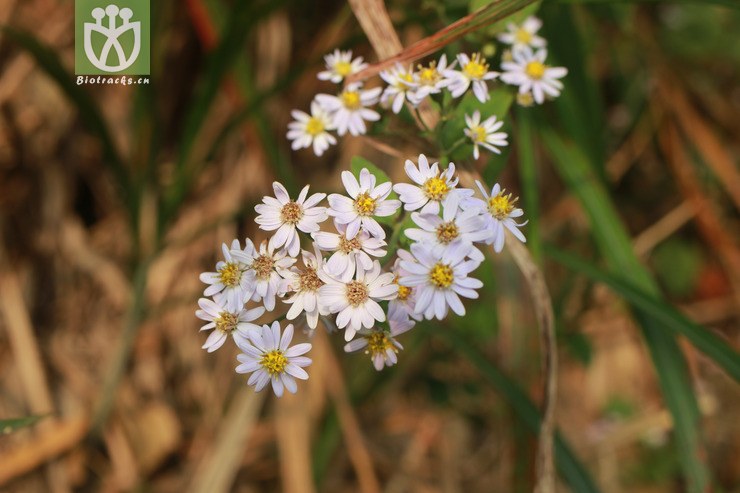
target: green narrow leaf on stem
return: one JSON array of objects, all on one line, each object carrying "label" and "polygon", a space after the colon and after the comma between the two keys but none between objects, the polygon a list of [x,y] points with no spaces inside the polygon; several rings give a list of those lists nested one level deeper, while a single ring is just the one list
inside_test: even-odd
[{"label": "green narrow leaf on stem", "polygon": [[[556,169],[570,190],[579,200],[589,218],[592,232],[599,248],[613,274],[662,301],[657,285],[635,255],[629,237],[603,184],[598,180],[595,170],[584,153],[577,147],[566,142],[549,127],[543,127],[538,130],[552,156]],[[672,333],[672,329],[656,319],[642,307],[633,306],[633,310],[649,349],[658,377],[666,404],[673,417],[675,436],[683,470],[687,478],[690,493],[700,493],[706,491],[710,484],[709,471],[701,457],[702,444],[698,426],[700,417],[698,406],[690,381],[686,361]]]},{"label": "green narrow leaf on stem", "polygon": [[[522,389],[513,381],[487,360],[485,356],[476,348],[461,337],[460,333],[451,331],[444,327],[437,326],[435,331],[453,345],[458,352],[465,356],[468,361],[476,367],[490,384],[495,388],[514,410],[516,414],[533,434],[538,434],[541,422],[541,416],[536,406]],[[557,432],[555,438],[555,460],[556,466],[562,477],[570,486],[571,490],[576,493],[597,493],[599,490],[588,472],[571,450],[564,438]]]}]

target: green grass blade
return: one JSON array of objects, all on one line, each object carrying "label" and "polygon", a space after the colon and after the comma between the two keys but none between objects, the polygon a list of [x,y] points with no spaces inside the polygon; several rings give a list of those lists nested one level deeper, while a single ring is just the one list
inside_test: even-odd
[{"label": "green grass blade", "polygon": [[172,217],[187,193],[195,176],[194,172],[190,168],[191,154],[210,109],[218,93],[226,75],[243,52],[247,36],[258,21],[281,6],[283,2],[278,1],[267,3],[256,3],[236,9],[228,18],[228,22],[224,28],[218,46],[209,56],[204,71],[205,76],[200,82],[186,117],[180,140],[181,144],[176,161],[176,173],[174,182],[167,196],[161,223],[166,224]]},{"label": "green grass blade", "polygon": [[35,415],[20,418],[0,419],[0,434],[9,434],[20,429],[32,426],[42,419],[49,415]]},{"label": "green grass blade", "polygon": [[537,174],[537,166],[534,154],[534,146],[533,125],[530,112],[528,108],[516,107],[517,120],[515,141],[520,165],[519,170],[522,189],[520,194],[522,198],[527,224],[527,242],[533,258],[539,263],[542,257],[542,244],[540,235],[539,220],[540,211],[539,206],[539,184]]},{"label": "green grass blade", "polygon": [[0,30],[11,40],[29,53],[34,59],[38,65],[58,86],[78,111],[81,119],[87,130],[100,140],[103,153],[103,161],[111,170],[114,175],[118,185],[122,190],[122,198],[129,207],[129,213],[133,215],[134,206],[132,202],[130,178],[109,131],[106,122],[93,99],[83,87],[76,84],[74,75],[68,72],[62,64],[56,53],[29,33],[6,26],[0,26]]},{"label": "green grass blade", "polygon": [[[632,285],[662,301],[656,284],[634,254],[629,237],[603,185],[597,178],[594,169],[586,156],[577,146],[565,143],[550,127],[544,127],[539,130],[552,156],[556,168],[572,193],[578,198],[589,218],[593,235],[612,272]],[[705,492],[710,484],[708,468],[701,457],[702,444],[698,427],[700,417],[697,402],[690,383],[686,361],[670,329],[642,308],[635,306],[634,311],[649,349],[658,377],[666,404],[672,414],[678,451],[691,493]]]},{"label": "green grass blade", "polygon": [[[438,327],[437,333],[445,337],[454,347],[461,354],[480,371],[485,378],[507,401],[512,407],[517,415],[531,432],[535,434],[539,432],[541,417],[536,406],[522,389],[513,381],[492,364],[472,345],[463,339],[459,332],[454,332],[444,327]],[[555,463],[563,479],[569,484],[572,491],[578,493],[597,493],[599,490],[588,472],[571,450],[568,444],[560,434],[556,432],[555,439]]]},{"label": "green grass blade", "polygon": [[571,269],[584,275],[593,281],[604,283],[627,300],[632,305],[640,309],[667,328],[685,337],[727,372],[734,379],[740,382],[740,355],[736,352],[725,342],[703,327],[693,322],[670,305],[628,282],[614,275],[600,269],[592,264],[572,255],[553,247],[548,247],[546,251],[547,255],[557,262]]}]

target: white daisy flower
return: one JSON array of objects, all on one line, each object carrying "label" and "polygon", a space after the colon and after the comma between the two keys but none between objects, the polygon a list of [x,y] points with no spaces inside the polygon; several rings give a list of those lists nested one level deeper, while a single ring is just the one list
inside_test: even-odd
[{"label": "white daisy flower", "polygon": [[348,132],[354,136],[366,134],[367,129],[364,121],[376,121],[380,119],[380,115],[367,107],[376,104],[382,89],[380,87],[367,90],[361,90],[362,84],[355,83],[349,85],[337,96],[326,94],[318,94],[315,99],[323,108],[332,115],[333,123],[337,130],[338,135],[343,136]]},{"label": "white daisy flower", "polygon": [[305,311],[308,325],[311,329],[316,329],[319,315],[329,315],[328,309],[319,295],[319,288],[325,284],[318,275],[324,268],[324,260],[319,249],[315,247],[314,252],[302,251],[303,268],[292,267],[289,271],[284,271],[283,276],[286,281],[286,290],[294,294],[284,302],[292,305],[285,316],[289,320],[293,320]]},{"label": "white daisy flower", "polygon": [[241,374],[252,373],[246,384],[255,386],[255,391],[259,392],[270,382],[276,397],[282,397],[285,388],[291,393],[298,391],[295,379],[307,380],[309,376],[303,368],[311,364],[313,360],[303,355],[312,349],[312,345],[308,343],[303,343],[290,346],[294,330],[292,324],[288,324],[281,336],[280,322],[274,321],[271,327],[267,325],[262,326],[260,330],[251,332],[248,340],[237,343],[244,353],[238,355],[237,359],[241,364],[236,367],[236,372]]},{"label": "white daisy flower", "polygon": [[248,265],[246,275],[254,289],[251,300],[257,302],[262,301],[267,311],[272,311],[275,306],[275,297],[286,292],[281,274],[295,263],[296,259],[288,256],[286,251],[282,249],[276,251],[274,245],[263,240],[258,251],[248,252],[236,250],[231,251],[232,257]]},{"label": "white daisy flower", "polygon": [[545,39],[536,34],[542,26],[542,22],[538,17],[530,16],[520,25],[510,22],[507,26],[507,32],[503,33],[498,36],[499,41],[506,44],[511,45],[514,50],[526,47],[535,48],[541,48],[545,47],[547,43]]},{"label": "white daisy flower", "polygon": [[220,348],[225,342],[230,334],[236,342],[247,338],[250,330],[260,330],[259,326],[250,322],[260,317],[265,311],[263,307],[258,307],[248,310],[243,307],[236,311],[229,310],[223,298],[214,301],[207,298],[201,298],[198,302],[200,309],[196,311],[196,316],[207,323],[201,327],[201,331],[214,329],[202,347],[210,353]]},{"label": "white daisy flower", "polygon": [[270,244],[276,249],[284,245],[290,256],[294,257],[298,255],[300,248],[299,230],[309,234],[320,230],[319,224],[328,218],[326,208],[315,206],[326,197],[326,193],[316,193],[307,198],[309,188],[308,184],[302,189],[297,199],[293,202],[284,186],[278,182],[273,182],[273,187],[275,198],[267,196],[263,197],[263,203],[255,206],[255,211],[260,215],[256,217],[255,222],[260,225],[260,229],[271,231],[277,230],[270,240]]},{"label": "white daisy flower", "polygon": [[397,353],[404,348],[395,338],[399,335],[409,330],[414,327],[415,322],[409,319],[408,315],[401,311],[389,309],[388,321],[389,321],[390,330],[377,329],[370,330],[364,329],[358,332],[359,337],[352,340],[344,346],[345,352],[354,352],[365,348],[365,354],[369,354],[374,367],[379,372],[386,366],[390,367],[397,363]]},{"label": "white daisy flower", "polygon": [[[232,257],[232,251],[241,251],[240,242],[235,238],[229,248],[225,243],[221,245],[225,261],[219,261],[216,265],[216,272],[205,272],[200,274],[200,280],[209,285],[204,292],[205,296],[221,295],[226,301],[226,305],[230,311],[237,312],[252,295],[254,291],[254,286],[246,273],[248,269],[248,263]],[[247,238],[244,251],[249,253],[254,251],[254,244]]]},{"label": "white daisy flower", "polygon": [[398,287],[393,281],[393,273],[381,273],[381,267],[379,261],[374,261],[372,269],[368,270],[358,269],[354,280],[344,282],[326,275],[324,277],[325,285],[320,288],[320,296],[329,307],[331,313],[337,313],[336,324],[338,328],[345,328],[345,340],[349,342],[362,327],[371,328],[378,322],[384,322],[387,316],[376,300],[389,300],[397,296]]},{"label": "white daisy flower", "polygon": [[293,110],[291,114],[295,120],[288,124],[287,138],[292,141],[291,148],[297,150],[313,146],[314,155],[320,156],[332,145],[336,144],[338,140],[328,131],[334,129],[334,124],[331,115],[322,108],[316,101],[312,101],[311,106],[311,115],[299,110]]},{"label": "white daisy flower", "polygon": [[407,98],[411,101],[410,95],[417,86],[416,77],[411,66],[407,69],[399,64],[397,64],[394,68],[386,71],[382,71],[379,75],[388,85],[384,90],[380,100],[381,104],[385,107],[391,106],[393,113],[400,113],[404,102]]},{"label": "white daisy flower", "polygon": [[340,83],[346,77],[353,74],[358,73],[367,67],[368,63],[363,63],[363,57],[358,57],[352,60],[352,50],[342,51],[336,48],[333,53],[325,55],[324,59],[326,66],[326,70],[319,72],[317,76],[319,80],[329,80],[334,83]]},{"label": "white daisy flower", "polygon": [[432,94],[436,94],[440,93],[442,88],[446,87],[451,81],[442,75],[447,69],[452,67],[456,62],[448,67],[446,55],[444,54],[440,57],[438,65],[433,59],[427,66],[418,65],[417,76],[417,85],[415,89],[409,92],[408,97],[411,102],[416,106],[420,104],[422,100]]},{"label": "white daisy flower", "polygon": [[463,205],[467,210],[471,205],[483,213],[489,235],[485,243],[494,245],[494,250],[498,253],[502,251],[505,240],[505,234],[504,227],[512,232],[515,237],[524,243],[526,239],[519,229],[527,223],[518,223],[514,220],[524,214],[523,210],[515,206],[518,197],[512,198],[512,194],[508,193],[496,183],[489,194],[483,184],[476,180],[477,185],[486,201],[475,198],[468,199]]},{"label": "white daisy flower", "polygon": [[386,234],[374,217],[385,217],[393,215],[401,206],[401,201],[393,199],[389,200],[388,197],[392,190],[392,182],[386,182],[376,186],[376,178],[364,167],[360,173],[359,182],[351,172],[343,171],[341,175],[342,180],[349,197],[338,194],[331,194],[328,198],[330,207],[328,214],[334,217],[337,224],[347,224],[346,239],[353,239],[362,227],[374,237],[384,239]]},{"label": "white daisy flower", "polygon": [[486,241],[490,235],[487,229],[487,223],[479,210],[473,209],[458,212],[456,208],[444,208],[442,217],[435,214],[426,214],[412,213],[412,219],[420,228],[410,228],[405,230],[406,236],[415,241],[420,242],[431,249],[436,257],[442,257],[445,250],[456,245],[456,243],[462,243],[471,247],[468,256],[473,259],[482,262],[484,258],[482,253],[477,249],[473,247],[473,243]]},{"label": "white daisy flower", "polygon": [[394,275],[394,281],[398,286],[398,296],[389,301],[389,313],[400,310],[406,313],[416,320],[420,320],[421,316],[415,312],[415,294],[416,288],[403,285],[400,282],[400,278],[410,273],[401,267],[401,262],[406,261],[416,262],[412,254],[404,249],[398,249],[396,253],[398,258],[397,258],[391,271]]},{"label": "white daisy flower", "polygon": [[410,273],[399,280],[402,284],[417,287],[416,312],[423,315],[427,319],[437,318],[441,320],[447,317],[449,307],[457,314],[461,316],[465,314],[465,309],[459,296],[473,299],[478,298],[478,294],[475,290],[483,286],[480,280],[468,277],[468,274],[479,266],[480,262],[473,260],[465,260],[470,251],[471,247],[461,242],[456,244],[445,250],[441,258],[435,255],[431,248],[421,243],[416,243],[411,246],[411,251],[417,262],[402,261],[400,265]]},{"label": "white daisy flower", "polygon": [[560,95],[563,85],[560,79],[567,75],[567,69],[563,67],[550,67],[545,64],[547,49],[539,49],[534,53],[528,46],[518,50],[514,50],[512,54],[513,61],[506,61],[501,64],[504,71],[500,79],[507,84],[519,86],[519,93],[527,93],[531,92],[537,104],[543,104],[546,95],[554,98]]},{"label": "white daisy flower", "polygon": [[496,154],[502,153],[499,148],[508,145],[506,132],[497,132],[503,125],[503,121],[499,121],[495,115],[493,115],[482,122],[480,120],[480,113],[477,109],[472,116],[465,115],[465,120],[467,127],[464,131],[465,135],[470,138],[474,146],[473,155],[476,160],[480,157],[479,146],[482,146]]},{"label": "white daisy flower", "polygon": [[440,173],[438,162],[433,163],[430,167],[427,157],[420,153],[418,160],[418,167],[410,160],[406,160],[405,169],[407,176],[417,185],[398,183],[393,186],[393,190],[399,195],[399,199],[403,202],[405,210],[412,211],[420,209],[422,213],[428,213],[437,214],[440,209],[440,203],[446,207],[451,207],[465,196],[473,192],[454,189],[458,182],[458,178],[454,176],[455,172],[455,163],[450,163],[447,169]]},{"label": "white daisy flower", "polygon": [[372,257],[383,258],[387,253],[384,248],[387,244],[384,240],[373,237],[366,231],[360,230],[354,238],[347,240],[346,233],[347,225],[334,223],[338,233],[320,231],[312,235],[316,244],[321,250],[334,252],[326,263],[325,268],[328,273],[347,283],[355,274],[357,265],[364,270],[371,270],[373,263]]},{"label": "white daisy flower", "polygon": [[489,70],[489,66],[484,57],[479,53],[474,53],[471,58],[466,54],[458,54],[457,59],[460,65],[461,70],[456,70],[448,69],[444,71],[444,76],[449,80],[447,87],[450,91],[452,96],[456,98],[462,96],[472,84],[474,93],[478,100],[485,103],[490,97],[486,81],[495,79],[500,73]]}]

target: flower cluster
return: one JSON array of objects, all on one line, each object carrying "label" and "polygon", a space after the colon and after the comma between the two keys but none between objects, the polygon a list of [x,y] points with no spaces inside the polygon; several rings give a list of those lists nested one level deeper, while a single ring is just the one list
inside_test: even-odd
[{"label": "flower cluster", "polygon": [[[348,133],[356,136],[368,133],[368,123],[380,120],[381,114],[373,108],[378,105],[397,114],[406,106],[414,110],[428,98],[437,97],[437,103],[445,102],[444,98],[438,97],[445,89],[454,100],[471,91],[480,104],[491,100],[491,82],[498,79],[506,84],[518,86],[517,101],[523,105],[542,104],[547,97],[556,98],[564,86],[560,81],[567,73],[566,68],[546,66],[547,51],[545,39],[537,35],[542,23],[536,17],[529,17],[521,25],[509,24],[507,32],[498,36],[501,42],[512,46],[503,55],[500,72],[491,69],[490,63],[479,53],[459,53],[450,64],[445,55],[424,65],[398,65],[379,73],[385,87],[365,87],[364,82],[357,81],[347,84],[332,94],[317,94],[310,106],[311,114],[296,110],[291,113],[295,120],[289,124],[288,139],[292,141],[293,150],[311,147],[316,155],[320,156],[341,137]],[[479,110],[465,117],[467,127],[461,137],[466,138],[473,144],[474,159],[479,159],[480,147],[499,154],[501,147],[508,145],[506,133],[499,130],[504,123],[491,114],[483,120]],[[335,51],[325,57],[326,69],[317,75],[320,80],[341,84],[350,76],[357,74],[368,67],[361,57],[353,58],[352,51]]]},{"label": "flower cluster", "polygon": [[[305,355],[311,348],[310,342],[291,346],[294,330],[293,323],[282,329],[278,319],[283,317],[307,329],[310,337],[320,322],[343,331],[347,352],[365,350],[377,370],[396,364],[401,345],[396,339],[422,319],[444,319],[450,310],[458,315],[465,315],[464,299],[475,299],[482,282],[471,276],[484,259],[480,245],[491,245],[497,253],[503,249],[507,229],[522,242],[526,241],[516,220],[524,214],[516,205],[516,200],[497,184],[490,190],[478,182],[479,197],[474,190],[459,187],[453,162],[444,169],[421,154],[416,162],[407,160],[404,167],[410,183],[392,183],[378,170],[361,169],[357,175],[345,170],[340,176],[346,193],[310,193],[307,185],[294,200],[280,183],[273,183],[274,196],[267,196],[255,208],[257,225],[273,236],[257,245],[250,239],[223,245],[223,259],[217,263],[214,272],[205,272],[199,277],[207,285],[196,315],[207,323],[200,330],[213,330],[202,347],[212,353],[231,338],[239,349],[237,373],[252,373],[247,382],[258,391],[270,383],[276,395],[297,390],[296,380],[309,378],[304,368],[312,363]],[[409,247],[407,251],[389,244],[388,236],[404,235]],[[275,312],[271,325],[258,325],[253,322],[267,313]],[[415,227],[408,227],[403,215],[409,214]],[[336,71],[323,75],[330,80],[340,72]],[[330,217],[332,228],[322,228]],[[350,70],[357,64],[347,61]]]}]

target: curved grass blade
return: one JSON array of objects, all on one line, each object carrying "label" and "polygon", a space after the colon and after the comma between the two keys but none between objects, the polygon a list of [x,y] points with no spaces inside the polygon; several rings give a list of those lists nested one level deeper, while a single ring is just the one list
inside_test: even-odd
[{"label": "curved grass blade", "polygon": [[[541,421],[541,416],[536,406],[522,389],[513,381],[487,360],[484,355],[473,346],[462,338],[459,332],[453,332],[437,325],[436,332],[442,336],[470,361],[513,408],[516,414],[533,434],[539,433]],[[572,451],[566,441],[560,434],[555,433],[555,464],[562,477],[569,484],[572,491],[576,493],[598,493],[599,490],[588,472]]]},{"label": "curved grass blade", "polygon": [[643,310],[665,327],[685,337],[728,373],[731,377],[740,383],[740,355],[736,352],[724,341],[703,327],[691,321],[670,305],[628,282],[600,269],[592,264],[549,245],[545,253],[555,261],[571,269],[584,275],[593,281],[604,283],[627,300],[630,304]]},{"label": "curved grass blade", "polygon": [[57,85],[78,110],[80,117],[88,131],[97,137],[101,143],[103,154],[103,162],[110,168],[123,192],[123,199],[129,208],[129,213],[133,216],[135,212],[129,175],[111,137],[106,122],[93,99],[82,87],[75,84],[73,75],[65,69],[56,53],[29,33],[7,26],[0,26],[0,30],[10,39],[29,53],[35,60],[38,65]]},{"label": "curved grass blade", "polygon": [[20,429],[32,426],[42,419],[49,415],[34,415],[20,418],[2,419],[0,421],[0,434],[9,434]]},{"label": "curved grass blade", "polygon": [[[578,198],[589,217],[592,232],[600,250],[614,274],[627,282],[660,300],[660,292],[658,286],[634,254],[629,237],[614,206],[585,154],[576,146],[566,142],[550,128],[542,126],[540,133],[553,158],[556,169],[572,193]],[[673,417],[677,449],[688,484],[688,492],[697,493],[707,491],[710,483],[709,471],[704,461],[699,426],[700,415],[697,402],[690,382],[686,361],[670,329],[643,308],[634,306],[634,314],[640,325],[654,364],[665,401]]]}]

